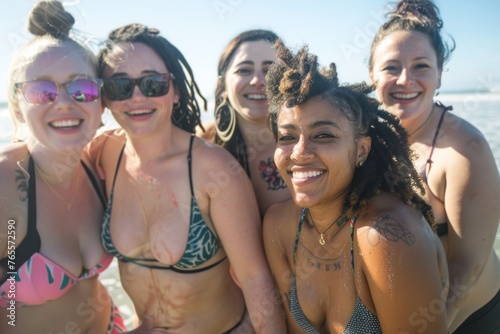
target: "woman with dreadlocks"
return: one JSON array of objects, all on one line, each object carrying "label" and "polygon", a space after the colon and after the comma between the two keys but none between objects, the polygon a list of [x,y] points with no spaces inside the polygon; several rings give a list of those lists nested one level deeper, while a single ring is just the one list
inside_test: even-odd
[{"label": "woman with dreadlocks", "polygon": [[91,154],[105,174],[106,190],[109,200],[103,222],[101,237],[106,250],[118,258],[122,283],[134,304],[141,322],[140,331],[171,333],[238,333],[253,328],[260,333],[282,333],[285,327],[280,304],[273,300],[274,286],[264,254],[258,210],[250,181],[236,160],[224,149],[194,136],[195,127],[200,124],[200,110],[196,97],[204,101],[194,80],[190,66],[179,50],[160,35],[158,30],[138,24],[130,24],[112,31],[106,44],[99,54],[99,68],[103,81],[103,102],[110,109],[122,129],[122,133],[111,132],[99,139],[91,150]]},{"label": "woman with dreadlocks", "polygon": [[320,70],[316,56],[309,54],[306,46],[295,54],[278,42],[278,60],[271,68],[267,77],[270,106],[270,125],[278,142],[274,158],[279,171],[292,194],[292,200],[274,205],[266,214],[264,222],[264,239],[267,257],[283,301],[290,333],[419,333],[446,333],[447,268],[444,251],[433,229],[433,218],[430,208],[415,191],[423,191],[418,175],[413,168],[406,133],[395,117],[381,109],[376,101],[368,96],[372,89],[364,84],[339,86],[335,64]]}]

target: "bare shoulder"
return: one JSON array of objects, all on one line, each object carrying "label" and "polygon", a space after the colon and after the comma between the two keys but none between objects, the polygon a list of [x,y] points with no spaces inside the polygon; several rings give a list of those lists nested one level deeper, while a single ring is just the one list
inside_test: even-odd
[{"label": "bare shoulder", "polygon": [[282,228],[283,225],[286,228],[290,227],[289,221],[298,220],[300,217],[301,212],[301,208],[297,207],[294,203],[292,199],[290,199],[272,205],[266,212],[264,216],[264,228]]},{"label": "bare shoulder", "polygon": [[195,141],[193,145],[193,165],[208,171],[224,171],[229,173],[232,175],[245,174],[244,170],[236,159],[225,149],[215,144],[199,138],[195,138]]},{"label": "bare shoulder", "polygon": [[10,144],[0,148],[0,168],[7,168],[13,164],[16,165],[17,161],[25,159],[28,153],[25,143],[13,143],[15,144]]},{"label": "bare shoulder", "polygon": [[282,240],[289,241],[293,241],[296,231],[295,227],[298,225],[302,209],[295,205],[292,199],[291,199],[272,205],[265,213],[263,224],[264,242],[269,242],[282,244]]},{"label": "bare shoulder", "polygon": [[85,150],[85,155],[90,162],[99,170],[103,168],[105,173],[107,169],[112,167],[116,162],[117,157],[126,140],[125,133],[120,129],[114,129],[105,131],[96,136],[87,146]]},{"label": "bare shoulder", "polygon": [[98,150],[110,145],[123,145],[125,141],[126,137],[124,131],[120,129],[113,129],[111,130],[106,130],[94,137],[92,141],[88,144],[89,150]]},{"label": "bare shoulder", "polygon": [[17,143],[8,145],[0,149],[0,178],[2,181],[0,187],[0,192],[3,198],[12,196],[17,192],[16,189],[19,185],[19,182],[23,180],[27,181],[29,178],[27,171],[29,153],[25,143]]},{"label": "bare shoulder", "polygon": [[263,234],[264,244],[268,260],[271,264],[271,267],[277,263],[275,261],[283,255],[286,255],[288,251],[292,249],[296,230],[294,227],[296,227],[300,218],[301,208],[297,207],[291,199],[289,200],[272,205],[265,213],[263,225]]},{"label": "bare shoulder", "polygon": [[[28,197],[28,184],[29,176],[27,172],[28,160],[29,154],[24,143],[17,143],[3,147],[0,151],[0,184],[0,229],[6,233],[2,235],[3,232],[0,232],[0,258],[5,257],[5,252],[4,244],[8,225],[14,222],[19,222],[24,213]],[[16,225],[18,236],[22,235],[21,227]]]},{"label": "bare shoulder", "polygon": [[372,199],[364,212],[356,222],[356,232],[357,244],[362,251],[366,251],[371,254],[379,253],[384,256],[391,254],[397,257],[397,253],[392,253],[392,250],[412,252],[430,247],[435,248],[435,238],[433,230],[420,212],[399,200],[398,198],[390,194],[382,193]]},{"label": "bare shoulder", "polygon": [[483,159],[492,157],[492,153],[488,143],[482,132],[473,125],[464,119],[451,113],[447,113],[445,116],[442,127],[442,132],[438,141],[442,141],[445,146],[451,149],[447,151],[454,152],[453,156],[447,156],[451,159],[446,159],[448,162],[453,163],[458,159],[466,159],[472,162],[476,161],[476,159]]}]

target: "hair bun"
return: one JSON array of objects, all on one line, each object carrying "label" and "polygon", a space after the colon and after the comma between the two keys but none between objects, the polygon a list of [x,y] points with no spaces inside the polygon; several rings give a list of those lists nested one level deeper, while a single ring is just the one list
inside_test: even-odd
[{"label": "hair bun", "polygon": [[395,17],[418,21],[423,25],[437,30],[442,29],[443,23],[439,15],[439,10],[433,2],[429,0],[404,0],[399,2],[394,11],[389,14],[390,19]]},{"label": "hair bun", "polygon": [[28,24],[28,29],[34,36],[42,36],[48,34],[56,38],[67,37],[69,36],[69,32],[75,22],[74,18],[70,13],[66,12],[62,4],[58,1],[43,0],[45,1],[40,1],[35,5],[30,14]]}]

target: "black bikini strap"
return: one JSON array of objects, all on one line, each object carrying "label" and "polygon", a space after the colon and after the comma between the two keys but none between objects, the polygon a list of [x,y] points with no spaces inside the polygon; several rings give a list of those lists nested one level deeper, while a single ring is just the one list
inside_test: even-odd
[{"label": "black bikini strap", "polygon": [[192,197],[194,197],[194,192],[192,178],[192,171],[191,164],[192,158],[191,154],[193,142],[195,136],[196,135],[192,134],[190,140],[189,150],[187,158],[188,160],[189,179],[190,184],[190,188]]},{"label": "black bikini strap", "polygon": [[157,262],[157,259],[144,259],[132,258],[124,256],[121,256],[119,259],[123,262],[133,263],[140,266],[152,269],[167,270],[183,274],[190,274],[202,272],[210,269],[216,266],[222,262],[227,259],[227,256],[208,266],[196,269],[189,270],[185,270],[177,268],[173,266],[159,265],[146,263],[149,262]]},{"label": "black bikini strap", "polygon": [[116,180],[119,168],[123,155],[125,147],[126,144],[124,144],[120,152],[119,157],[115,170],[114,178],[113,179],[111,191],[111,195],[110,196],[113,194]]},{"label": "black bikini strap", "polygon": [[37,236],[38,242],[40,242],[40,237],[39,239],[38,233],[29,233],[36,230],[36,217],[37,213],[36,198],[36,179],[35,174],[34,161],[30,155],[28,166],[29,181],[28,188],[28,230],[26,236],[28,238],[33,235]]},{"label": "black bikini strap", "polygon": [[88,166],[82,161],[81,162],[81,163],[88,177],[102,204],[105,209],[106,205],[106,201],[101,188],[99,184],[94,175]]},{"label": "black bikini strap", "polygon": [[[431,160],[435,146],[442,122],[444,118],[444,116],[447,110],[451,110],[450,107],[445,107],[443,110],[438,123],[434,136],[431,147],[431,149],[427,163],[432,163],[432,160]],[[436,105],[441,106],[443,105],[436,104]]]}]

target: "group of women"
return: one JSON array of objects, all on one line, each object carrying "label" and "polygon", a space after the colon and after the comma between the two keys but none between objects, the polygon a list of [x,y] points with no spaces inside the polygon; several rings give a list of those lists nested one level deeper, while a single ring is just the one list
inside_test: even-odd
[{"label": "group of women", "polygon": [[[441,35],[442,22],[437,7],[429,0],[401,0],[376,35],[370,52],[369,73],[371,83],[341,84],[335,63],[323,68],[306,46],[293,52],[271,30],[247,30],[230,41],[219,60],[214,123],[201,124],[200,115],[204,101],[185,56],[155,29],[136,23],[113,30],[97,56],[68,36],[75,19],[57,1],[39,1],[30,14],[29,29],[35,36],[18,54],[11,68],[9,106],[16,130],[14,143],[0,150],[0,227],[5,237],[0,242],[0,332],[7,333],[500,333],[500,264],[493,245],[500,218],[500,177],[490,149],[481,132],[434,99],[445,64],[454,47],[445,43]],[[97,276],[107,268],[114,256],[118,259],[122,286],[133,301],[139,322],[134,329],[126,329],[119,312]],[[96,135],[104,107],[110,110],[121,128]]]}]

